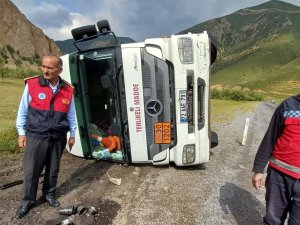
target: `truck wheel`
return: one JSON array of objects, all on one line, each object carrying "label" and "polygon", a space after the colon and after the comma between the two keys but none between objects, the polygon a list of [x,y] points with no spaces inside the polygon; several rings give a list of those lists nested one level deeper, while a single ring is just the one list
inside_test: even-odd
[{"label": "truck wheel", "polygon": [[218,136],[216,132],[212,131],[211,132],[211,148],[213,148],[217,146],[218,146]]}]

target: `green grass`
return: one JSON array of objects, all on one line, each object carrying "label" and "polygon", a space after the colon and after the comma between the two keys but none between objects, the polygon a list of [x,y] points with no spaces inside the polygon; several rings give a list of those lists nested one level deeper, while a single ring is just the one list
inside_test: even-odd
[{"label": "green grass", "polygon": [[234,117],[237,113],[241,113],[250,112],[254,111],[256,107],[259,102],[247,101],[240,101],[224,100],[220,100],[212,99],[211,102],[211,122],[212,124],[216,123],[225,122],[229,121],[234,118]]},{"label": "green grass", "polygon": [[14,153],[18,153],[20,149],[19,149],[17,141],[18,137],[17,132],[15,126],[16,116],[19,104],[24,87],[24,82],[22,79],[10,78],[4,78],[0,83],[0,94],[1,98],[0,105],[0,156],[1,162],[4,155]]},{"label": "green grass", "polygon": [[2,131],[11,127],[15,127],[15,124],[16,116],[22,93],[24,88],[24,82],[22,79],[4,78],[4,83],[2,79],[0,82],[0,99],[1,97],[0,106],[0,131]]},{"label": "green grass", "polygon": [[260,94],[253,92],[245,91],[241,90],[227,89],[220,90],[216,89],[211,89],[211,98],[214,99],[226,100],[243,101],[261,101],[263,100],[263,96]]},{"label": "green grass", "polygon": [[16,153],[20,151],[18,144],[18,136],[17,129],[13,127],[8,128],[8,129],[0,131],[0,152],[3,153],[8,152],[12,153]]}]

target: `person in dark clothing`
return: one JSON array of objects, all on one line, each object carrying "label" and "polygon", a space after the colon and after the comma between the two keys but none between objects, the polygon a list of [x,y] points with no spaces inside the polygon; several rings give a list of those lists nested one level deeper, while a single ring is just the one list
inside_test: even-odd
[{"label": "person in dark clothing", "polygon": [[20,206],[16,213],[16,218],[19,219],[26,215],[30,209],[36,202],[36,198],[39,178],[45,167],[45,172],[42,190],[42,198],[49,203],[50,206],[57,207],[60,205],[56,197],[56,187],[61,156],[67,143],[67,132],[70,131],[70,136],[68,143],[70,150],[75,142],[75,133],[76,127],[75,110],[73,94],[73,89],[68,83],[61,79],[59,75],[62,71],[62,61],[58,56],[52,55],[43,56],[42,63],[42,75],[25,79],[26,83],[18,111],[16,123],[19,135],[18,143],[21,148],[25,148],[23,163],[24,174],[23,185],[23,198]]},{"label": "person in dark clothing", "polygon": [[[256,154],[252,171],[253,171],[252,184],[257,189],[263,187],[265,182],[266,190],[266,214],[263,219],[263,224],[274,225],[283,225],[288,217],[288,225],[300,225],[300,95],[296,95],[285,100],[276,108],[264,137]],[[268,163],[266,182],[264,180],[264,169]]]}]

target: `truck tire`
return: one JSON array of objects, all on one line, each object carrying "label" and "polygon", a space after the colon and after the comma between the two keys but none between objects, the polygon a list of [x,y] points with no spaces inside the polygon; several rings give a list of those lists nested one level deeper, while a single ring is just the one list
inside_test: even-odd
[{"label": "truck tire", "polygon": [[211,148],[217,147],[218,145],[218,136],[216,132],[212,131],[211,132]]}]

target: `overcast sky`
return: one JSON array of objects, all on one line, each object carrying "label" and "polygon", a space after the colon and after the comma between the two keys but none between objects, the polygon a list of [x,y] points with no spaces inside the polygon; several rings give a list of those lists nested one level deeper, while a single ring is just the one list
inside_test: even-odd
[{"label": "overcast sky", "polygon": [[[125,36],[130,37],[137,41],[141,41],[146,38],[159,37],[176,33],[199,23],[215,18],[224,16],[232,13],[240,9],[257,5],[268,1],[266,0],[43,0],[11,0],[28,19],[35,25],[42,29],[46,35],[55,40],[63,40],[71,38],[71,29],[81,26],[94,24],[101,19],[107,19],[110,23],[112,29],[117,36]],[[294,5],[300,6],[300,0],[283,0]]]}]

